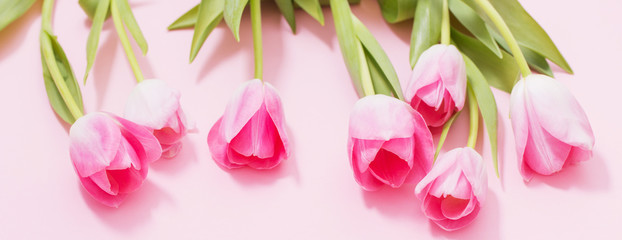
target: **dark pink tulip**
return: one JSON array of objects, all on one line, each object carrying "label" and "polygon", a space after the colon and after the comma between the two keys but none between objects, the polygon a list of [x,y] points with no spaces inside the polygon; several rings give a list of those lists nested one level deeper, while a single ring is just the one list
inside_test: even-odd
[{"label": "dark pink tulip", "polygon": [[471,223],[478,214],[481,206],[485,200],[487,189],[487,177],[482,157],[476,151],[469,147],[453,149],[439,157],[429,173],[422,179],[416,187],[415,192],[416,196],[423,202],[422,209],[425,215],[444,230],[451,231],[459,229]]},{"label": "dark pink tulip", "polygon": [[142,184],[147,175],[149,164],[161,157],[161,148],[157,140],[148,129],[144,127],[114,115],[105,113],[91,113],[80,118],[73,124],[70,130],[70,153],[72,162],[83,186],[93,198],[105,205],[113,207],[118,207],[128,194],[138,189]]},{"label": "dark pink tulip", "polygon": [[518,82],[512,90],[510,111],[519,163],[519,168],[524,180],[529,181],[535,173],[546,175],[550,175],[559,171],[568,164],[576,163],[591,158],[593,145],[595,141],[591,126],[585,113],[577,101],[567,88],[555,79],[542,75],[533,74]]},{"label": "dark pink tulip", "polygon": [[157,79],[143,80],[135,87],[130,96],[126,105],[124,117],[134,122],[147,127],[151,130],[160,143],[163,151],[162,156],[168,158],[174,157],[179,151],[182,145],[181,141],[187,132],[187,124],[185,116],[180,104],[180,95],[179,91],[169,88],[164,81]]},{"label": "dark pink tulip", "polygon": [[395,98],[382,95],[375,95],[362,98],[356,103],[350,116],[349,125],[349,139],[348,146],[349,156],[355,179],[364,190],[374,191],[386,184],[396,189],[405,183],[419,181],[429,170],[432,163],[434,152],[432,136],[422,117],[406,103]]},{"label": "dark pink tulip", "polygon": [[439,44],[431,47],[422,53],[413,71],[413,74],[404,94],[407,102],[422,115],[429,127],[438,127],[443,126],[454,113],[461,110],[464,106],[466,93],[466,69],[464,61],[461,54],[454,45],[448,45]]},{"label": "dark pink tulip", "polygon": [[286,131],[284,115],[280,97],[272,85],[268,83],[262,83],[258,78],[244,84],[229,102],[223,115],[212,127],[208,135],[208,143],[213,159],[220,165],[227,168],[236,168],[247,166],[257,169],[272,169],[289,156],[289,143]]}]

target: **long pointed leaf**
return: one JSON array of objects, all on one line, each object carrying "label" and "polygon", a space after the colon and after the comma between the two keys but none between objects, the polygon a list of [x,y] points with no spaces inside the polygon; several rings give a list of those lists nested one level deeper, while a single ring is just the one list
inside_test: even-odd
[{"label": "long pointed leaf", "polygon": [[515,61],[511,55],[504,51],[502,51],[503,58],[499,58],[485,47],[480,41],[465,35],[455,30],[451,30],[451,36],[456,46],[476,64],[490,85],[494,87],[507,92],[511,92],[515,81],[518,77],[519,71]]},{"label": "long pointed leaf", "polygon": [[[49,101],[54,111],[66,122],[70,124],[76,121],[69,108],[62,96],[54,81],[54,76],[61,78],[60,80],[64,82],[67,88],[69,93],[77,105],[80,111],[83,112],[83,102],[79,86],[65,53],[61,46],[53,35],[47,31],[43,30],[40,37],[41,44],[43,77],[46,90]],[[49,62],[45,58],[53,57],[53,60]]]},{"label": "long pointed leaf", "polygon": [[478,103],[478,106],[487,129],[490,143],[491,153],[493,160],[493,164],[495,168],[496,175],[499,176],[498,163],[498,158],[497,121],[497,107],[495,99],[490,87],[482,73],[471,59],[467,56],[463,54],[465,62],[469,87],[472,89]]},{"label": "long pointed leaf", "polygon": [[324,18],[320,3],[318,0],[294,0],[294,2],[315,19],[322,25],[324,25]]},{"label": "long pointed leaf", "polygon": [[0,32],[8,25],[21,16],[34,4],[35,0],[4,0],[0,2]]},{"label": "long pointed leaf", "polygon": [[[502,17],[510,29],[520,46],[522,46],[530,49],[550,60],[572,75],[572,69],[557,48],[543,28],[531,17],[517,0],[489,0]],[[473,0],[464,0],[464,2],[470,5],[473,9],[477,10],[480,15],[490,26],[494,26],[490,20]]]},{"label": "long pointed leaf", "polygon": [[293,0],[275,0],[276,3],[280,11],[288,23],[293,33],[297,32],[296,31],[296,24],[294,12],[294,7]]},{"label": "long pointed leaf", "polygon": [[368,29],[364,25],[359,19],[352,15],[352,21],[354,29],[356,35],[370,55],[373,59],[374,63],[378,65],[379,69],[384,77],[389,83],[393,92],[394,96],[400,99],[403,99],[401,87],[397,75],[393,66],[388,57],[380,45]]},{"label": "long pointed leaf", "polygon": [[451,11],[461,24],[465,27],[479,40],[494,53],[500,58],[502,57],[501,51],[494,38],[490,33],[486,24],[477,13],[477,12],[470,7],[461,0],[449,0],[449,7]]},{"label": "long pointed leaf", "polygon": [[441,18],[442,12],[442,4],[440,0],[418,0],[414,20],[410,46],[410,61],[411,67],[413,69],[420,55],[431,46],[438,43],[440,39]]},{"label": "long pointed leaf", "polygon": [[225,0],[202,0],[199,9],[197,23],[193,36],[191,47],[190,56],[190,62],[192,62],[195,58],[203,44],[211,32],[221,21],[223,17],[223,13],[225,4]]},{"label": "long pointed leaf", "polygon": [[[555,77],[550,66],[545,57],[542,56],[536,52],[530,49],[523,46],[519,46],[529,66],[535,70],[540,73],[545,74],[551,77]],[[503,38],[497,33],[493,33],[495,40],[500,44],[502,48],[509,52],[509,48],[507,44]]]},{"label": "long pointed leaf", "polygon": [[111,0],[100,0],[95,14],[93,18],[91,29],[88,37],[87,44],[87,66],[85,72],[84,79],[85,84],[90,71],[94,63],[99,41],[100,35],[106,16],[109,11],[110,3]]},{"label": "long pointed leaf", "polygon": [[172,25],[169,25],[167,29],[170,30],[174,30],[193,27],[196,23],[198,15],[199,9],[199,5],[201,4],[197,4],[197,5],[187,12],[185,13],[171,24]]},{"label": "long pointed leaf", "polygon": [[224,7],[224,17],[225,21],[231,30],[235,38],[238,42],[240,41],[239,34],[239,29],[242,15],[245,8],[249,0],[226,0]]},{"label": "long pointed leaf", "polygon": [[412,18],[415,13],[415,7],[418,1],[410,0],[378,0],[384,18],[387,22],[392,23],[396,23],[408,19]]},{"label": "long pointed leaf", "polygon": [[148,46],[146,41],[140,28],[132,12],[129,4],[127,0],[112,0],[117,2],[117,6],[119,6],[119,11],[122,19],[125,25],[138,45],[142,51],[143,55],[147,55],[146,54],[148,50]]}]

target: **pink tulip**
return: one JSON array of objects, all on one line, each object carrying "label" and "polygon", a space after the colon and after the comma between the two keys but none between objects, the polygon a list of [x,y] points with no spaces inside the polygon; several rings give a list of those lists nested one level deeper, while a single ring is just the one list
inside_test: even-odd
[{"label": "pink tulip", "polygon": [[272,85],[268,83],[262,83],[258,78],[244,84],[229,102],[223,115],[212,127],[208,135],[208,143],[213,159],[220,165],[229,169],[247,166],[257,169],[272,169],[289,156],[289,144],[286,132],[285,121],[280,97]]},{"label": "pink tulip", "polygon": [[550,175],[561,170],[565,165],[587,160],[592,157],[592,149],[595,141],[591,126],[585,113],[577,101],[565,86],[548,76],[532,74],[518,82],[513,89],[511,95],[511,105],[510,112],[519,162],[519,169],[525,181],[529,181],[535,173],[546,175]]},{"label": "pink tulip", "polygon": [[362,188],[369,191],[377,190],[384,185],[388,185],[394,188],[398,188],[403,184],[418,181],[428,172],[432,164],[434,152],[432,136],[422,117],[406,103],[395,98],[382,95],[374,95],[362,98],[356,103],[350,116],[349,125],[349,137],[348,146],[349,156],[355,179]]},{"label": "pink tulip", "polygon": [[404,94],[407,102],[422,115],[429,127],[438,127],[443,126],[454,113],[461,110],[464,106],[466,93],[466,69],[464,61],[461,54],[454,45],[448,45],[438,44],[431,47],[422,53],[413,71],[413,74]]},{"label": "pink tulip", "polygon": [[164,81],[157,79],[152,79],[143,81],[136,86],[130,95],[127,103],[124,116],[129,120],[149,128],[160,143],[163,151],[162,156],[168,158],[174,157],[179,151],[182,145],[181,141],[187,132],[187,124],[184,113],[180,105],[180,95],[179,91],[169,88]]},{"label": "pink tulip", "polygon": [[144,127],[114,115],[105,113],[91,113],[80,118],[73,124],[70,130],[70,154],[72,162],[83,186],[92,197],[103,204],[112,207],[118,207],[128,194],[138,189],[142,184],[147,175],[148,169],[148,164],[160,158],[161,148],[156,138]]},{"label": "pink tulip", "polygon": [[482,158],[476,151],[469,147],[454,149],[439,157],[429,173],[419,182],[415,189],[415,193],[418,198],[423,201],[422,209],[425,215],[444,230],[451,231],[459,229],[471,223],[477,215],[481,206],[485,200],[487,188],[487,176],[485,170],[485,166]]}]

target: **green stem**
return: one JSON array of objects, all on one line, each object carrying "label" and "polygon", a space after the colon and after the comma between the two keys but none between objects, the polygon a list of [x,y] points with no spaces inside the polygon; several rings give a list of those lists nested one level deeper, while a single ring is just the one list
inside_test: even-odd
[{"label": "green stem", "polygon": [[67,107],[71,114],[76,120],[84,115],[82,111],[71,94],[57,65],[57,63],[48,34],[52,32],[52,12],[54,4],[54,0],[44,0],[42,8],[42,27],[40,39],[41,39],[41,49],[44,61],[47,66],[54,83]]},{"label": "green stem", "polygon": [[476,148],[475,147],[477,140],[479,121],[479,110],[476,98],[474,93],[471,87],[469,85],[468,90],[469,113],[470,118],[469,137],[468,136],[467,146],[472,148]]},{"label": "green stem", "polygon": [[442,14],[441,31],[441,44],[448,45],[450,44],[450,22],[449,13],[448,0],[443,0],[443,10]]},{"label": "green stem", "polygon": [[253,40],[254,51],[255,71],[255,78],[259,79],[263,81],[263,70],[262,39],[261,16],[261,0],[250,0],[251,22],[252,26]]},{"label": "green stem", "polygon": [[507,43],[514,57],[523,76],[526,77],[532,73],[525,58],[520,48],[518,43],[511,32],[509,28],[501,16],[494,7],[488,0],[475,0],[477,3],[489,17],[497,28],[504,39]]},{"label": "green stem", "polygon": [[116,31],[118,35],[127,57],[137,82],[139,83],[144,80],[144,78],[141,71],[133,51],[119,12],[117,4],[117,0],[111,0],[111,13]]},{"label": "green stem", "polygon": [[437,145],[436,151],[434,157],[434,162],[437,158],[439,153],[443,146],[451,126],[455,120],[460,114],[463,111],[458,111],[460,112],[455,113],[445,124],[443,127],[442,133],[441,133],[439,141]]}]

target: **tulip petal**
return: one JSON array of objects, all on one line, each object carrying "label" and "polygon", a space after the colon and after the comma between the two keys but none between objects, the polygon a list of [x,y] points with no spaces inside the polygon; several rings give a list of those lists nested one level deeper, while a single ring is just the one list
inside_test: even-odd
[{"label": "tulip petal", "polygon": [[122,193],[115,195],[110,195],[104,191],[88,177],[80,177],[80,181],[82,185],[86,190],[94,199],[103,204],[110,207],[118,207],[123,201],[127,196],[127,194],[122,194]]},{"label": "tulip petal", "polygon": [[227,154],[228,144],[225,140],[224,135],[221,131],[221,124],[223,118],[222,117],[213,125],[208,134],[208,138],[207,140],[209,149],[213,159],[218,164],[228,169],[237,168],[241,167],[241,165],[235,164],[230,162]]},{"label": "tulip petal", "polygon": [[569,90],[561,83],[547,76],[534,74],[527,77],[525,85],[529,96],[529,101],[538,123],[549,133],[554,137],[565,143],[587,150],[591,150],[594,144],[594,137],[592,129],[586,114],[578,102]]},{"label": "tulip petal", "polygon": [[283,112],[283,108],[281,99],[276,89],[269,83],[264,83],[264,90],[265,92],[264,101],[266,109],[277,131],[282,143],[284,150],[286,154],[285,158],[290,155],[289,140],[286,129],[285,121],[285,117]]},{"label": "tulip petal", "polygon": [[386,150],[383,147],[377,154],[375,159],[370,163],[369,168],[371,172],[377,179],[386,184],[394,188],[397,188],[401,186],[409,173],[411,168],[408,164],[408,162],[402,159],[398,156],[391,152]]},{"label": "tulip petal", "polygon": [[447,231],[452,231],[460,229],[466,226],[472,222],[478,214],[480,209],[480,208],[479,204],[477,204],[471,213],[459,219],[455,220],[448,219],[440,220],[433,220],[438,226]]},{"label": "tulip petal", "polygon": [[109,179],[111,179],[111,182],[116,182],[118,185],[118,193],[130,193],[136,191],[142,184],[146,177],[148,172],[148,168],[146,167],[139,170],[134,168],[130,168],[122,170],[111,170],[107,171],[108,173]]},{"label": "tulip petal", "polygon": [[73,164],[80,177],[84,178],[101,171],[105,169],[115,157],[122,137],[117,125],[105,114],[98,113],[91,113],[79,118],[72,126],[70,130],[70,153]]},{"label": "tulip petal", "polygon": [[[470,147],[462,148],[460,160],[459,164],[466,179],[471,185],[471,190],[473,194],[477,199],[479,203],[485,202],[488,186],[486,170],[485,164],[483,159],[480,154]],[[467,198],[467,196],[463,195],[461,197]]]},{"label": "tulip petal", "polygon": [[260,108],[263,104],[264,93],[263,90],[263,83],[258,78],[245,83],[234,95],[228,103],[222,118],[222,133],[224,136],[226,142],[230,142],[242,129],[250,120]]},{"label": "tulip petal", "polygon": [[106,169],[109,170],[118,170],[130,168],[132,165],[132,159],[138,159],[138,157],[136,153],[130,144],[124,139],[122,139],[118,150],[116,155],[114,159]]},{"label": "tulip petal", "polygon": [[465,102],[467,77],[466,76],[466,66],[464,61],[462,55],[454,45],[449,45],[439,59],[438,66],[438,70],[441,76],[444,86],[447,90],[455,102],[455,107],[460,111],[463,107]]},{"label": "tulip petal", "polygon": [[536,124],[530,121],[530,137],[528,138],[523,160],[531,170],[543,175],[550,175],[561,170],[564,165],[566,160],[568,157],[572,147],[565,143],[560,141],[551,135]]},{"label": "tulip petal", "polygon": [[469,205],[470,199],[467,199],[457,198],[451,195],[446,196],[441,202],[441,204],[440,208],[443,215],[444,216],[448,219],[455,220],[459,219],[464,216],[462,214],[468,205]]},{"label": "tulip petal", "polygon": [[[436,184],[438,189],[443,183],[435,183],[436,179],[442,176],[449,174],[448,171],[453,168],[459,157],[457,157],[460,153],[460,149],[454,149],[437,158],[437,159],[434,165],[427,175],[418,183],[415,189],[415,193],[419,199],[424,199],[424,194],[428,194],[428,192],[435,192],[432,195],[439,197],[444,193],[440,190],[434,189],[430,189]],[[427,187],[427,189],[424,193],[424,191]],[[450,189],[453,190],[453,187]],[[454,172],[457,170],[453,170]]]},{"label": "tulip petal", "polygon": [[524,154],[527,143],[527,140],[529,136],[529,128],[526,104],[525,81],[524,79],[515,84],[512,90],[510,102],[510,114],[513,132],[514,134],[519,170],[525,181],[529,181],[533,176],[533,172],[524,161]]},{"label": "tulip petal", "polygon": [[124,117],[134,122],[148,127],[152,129],[160,129],[166,126],[167,122],[175,113],[180,108],[179,103],[180,95],[179,91],[170,88],[164,81],[157,79],[149,79],[141,82],[134,88],[128,99],[125,110]]},{"label": "tulip petal", "polygon": [[442,55],[446,48],[446,45],[438,44],[432,46],[422,53],[413,70],[413,73],[408,84],[404,93],[404,96],[407,100],[409,104],[415,96],[419,95],[419,91],[426,86],[439,82],[441,80],[441,76],[438,73],[439,69],[437,57]]},{"label": "tulip petal", "polygon": [[422,209],[426,217],[433,220],[441,220],[446,219],[441,210],[441,207],[442,199],[434,196],[426,194],[425,198],[423,200]]},{"label": "tulip petal", "polygon": [[590,150],[585,150],[578,147],[573,147],[566,161],[565,165],[574,164],[578,163],[582,161],[585,161],[591,158],[592,158],[592,151]]},{"label": "tulip petal", "polygon": [[261,158],[269,158],[275,155],[275,144],[277,131],[272,121],[263,106],[259,110],[234,138],[230,142],[229,147],[234,149],[237,152],[245,156],[255,156]]},{"label": "tulip petal", "polygon": [[412,117],[414,110],[404,102],[392,97],[384,95],[371,95],[363,98],[357,101],[350,116],[349,125],[349,134],[352,138],[371,140],[382,140],[387,141],[394,138],[408,138],[414,135],[415,126]]},{"label": "tulip petal", "polygon": [[106,170],[92,174],[89,178],[93,181],[92,182],[95,184],[102,190],[108,194],[113,195],[114,195],[118,194],[119,190],[119,186],[118,182],[113,179],[110,179]]},{"label": "tulip petal", "polygon": [[363,152],[362,146],[360,146],[361,141],[357,141],[356,140],[349,143],[349,148],[351,164],[356,182],[364,189],[368,191],[375,191],[379,189],[384,184],[377,179],[371,173],[367,167],[365,171],[361,171],[359,166],[367,164],[361,164],[362,158],[361,160],[359,153]]},{"label": "tulip petal", "polygon": [[433,164],[435,151],[432,134],[426,124],[425,120],[420,114],[413,110],[414,125],[415,129],[413,134],[415,142],[413,163],[410,175],[406,180],[407,184],[408,183],[412,182],[417,183],[431,170]]},{"label": "tulip petal", "polygon": [[276,154],[275,155],[268,158],[256,158],[252,161],[248,163],[248,166],[252,168],[259,169],[271,169],[277,166],[281,161],[286,159],[287,157],[287,153],[284,149],[283,145],[279,142],[275,150]]},{"label": "tulip petal", "polygon": [[121,133],[135,151],[140,161],[132,161],[136,169],[141,169],[143,164],[148,164],[157,160],[161,157],[162,151],[161,145],[152,133],[145,127],[120,117],[110,114],[108,114],[112,117],[122,126]]}]

